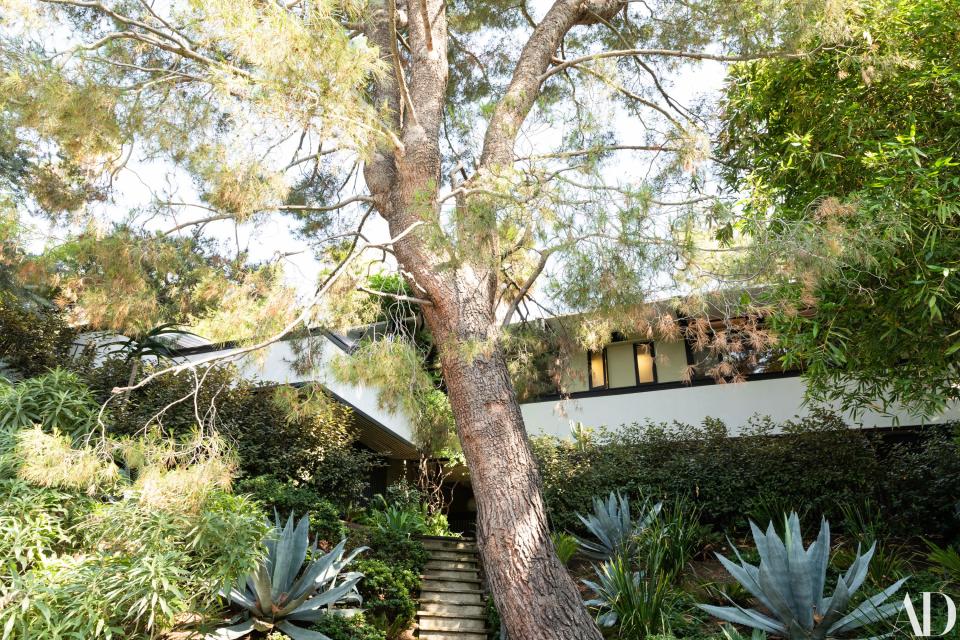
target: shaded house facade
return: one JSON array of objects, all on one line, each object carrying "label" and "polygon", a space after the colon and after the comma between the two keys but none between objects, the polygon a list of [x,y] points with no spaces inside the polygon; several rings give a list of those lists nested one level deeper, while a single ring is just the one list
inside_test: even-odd
[{"label": "shaded house facade", "polygon": [[[773,354],[742,349],[736,354],[719,355],[699,346],[683,332],[669,339],[614,334],[601,349],[573,353],[561,384],[564,393],[529,398],[520,405],[529,434],[569,438],[575,424],[614,429],[626,424],[652,422],[700,424],[708,417],[723,420],[732,436],[754,416],[768,416],[777,423],[810,413],[813,409],[804,403],[805,383],[797,370],[782,370]],[[257,352],[245,353],[234,344],[211,344],[191,336],[178,345],[176,360],[195,362],[213,359],[234,364],[249,378],[266,385],[320,384],[331,396],[351,409],[359,445],[382,456],[387,464],[370,480],[373,493],[384,491],[386,486],[414,467],[410,462],[420,460],[408,417],[381,408],[377,389],[340,382],[333,373],[333,359],[350,356],[361,335],[349,336],[322,331],[309,339],[280,340]],[[915,426],[922,423],[905,410],[894,408],[890,414],[867,411],[855,417],[845,416],[852,427],[879,428]],[[471,527],[473,510],[468,478],[459,472],[451,504],[450,525],[464,529]],[[940,415],[927,419],[926,423],[960,422],[960,407],[952,404]],[[737,372],[733,375],[717,375],[717,371]],[[301,366],[305,359],[310,361],[310,367]]]}]

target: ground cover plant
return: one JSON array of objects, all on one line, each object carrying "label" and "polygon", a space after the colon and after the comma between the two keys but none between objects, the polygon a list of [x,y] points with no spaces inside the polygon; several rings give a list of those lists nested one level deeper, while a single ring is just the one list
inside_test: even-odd
[{"label": "ground cover plant", "polygon": [[[142,638],[158,636],[193,616],[209,620],[222,609],[216,591],[252,570],[260,557],[264,532],[263,513],[253,500],[227,492],[230,466],[216,444],[158,451],[158,443],[109,442],[106,448],[77,445],[65,437],[33,427],[4,434],[0,514],[5,559],[0,580],[0,625],[4,638],[82,637],[87,638]],[[135,467],[129,459],[123,467],[114,460],[134,448],[147,456],[136,464],[136,480],[125,472]]]}]

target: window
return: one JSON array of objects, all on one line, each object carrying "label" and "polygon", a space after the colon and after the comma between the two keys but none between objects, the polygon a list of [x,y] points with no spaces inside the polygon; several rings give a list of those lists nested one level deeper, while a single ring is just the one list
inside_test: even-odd
[{"label": "window", "polygon": [[646,343],[634,343],[634,356],[637,385],[651,384],[656,382],[656,371],[654,346],[652,342]]},{"label": "window", "polygon": [[592,351],[588,353],[589,373],[589,385],[590,389],[603,388],[607,387],[607,376],[606,353],[605,349],[600,351]]},{"label": "window", "polygon": [[[686,340],[688,359],[688,364],[694,366],[694,379],[712,379],[716,381],[729,381],[746,379],[750,375],[784,372],[781,362],[782,350],[767,346],[758,346],[752,338],[749,330],[739,318],[726,321],[713,321],[705,329],[701,328],[699,342],[688,332]],[[697,348],[697,342],[701,343],[701,348]]]}]

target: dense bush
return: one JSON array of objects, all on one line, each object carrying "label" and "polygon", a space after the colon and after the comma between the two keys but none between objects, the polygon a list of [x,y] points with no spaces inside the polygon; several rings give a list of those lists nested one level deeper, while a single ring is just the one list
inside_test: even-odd
[{"label": "dense bush", "polygon": [[324,634],[332,640],[385,640],[385,632],[367,623],[362,613],[349,618],[333,614],[328,614],[312,627],[313,630]]},{"label": "dense bush", "polygon": [[283,482],[272,476],[264,475],[237,481],[235,488],[238,493],[250,493],[270,511],[276,511],[283,519],[291,514],[298,518],[308,514],[312,531],[325,549],[329,546],[321,543],[325,542],[334,545],[346,536],[346,531],[335,506],[311,488],[296,486],[289,482]]},{"label": "dense bush", "polygon": [[208,612],[216,607],[216,591],[224,582],[232,582],[253,566],[262,533],[261,514],[249,503],[226,494],[212,496],[199,513],[187,515],[150,510],[128,500],[106,505],[81,523],[87,534],[63,553],[48,555],[3,585],[3,596],[9,605],[0,612],[0,623],[13,631],[14,637],[33,638],[60,637],[147,637],[173,627],[180,615]]},{"label": "dense bush", "polygon": [[768,419],[754,419],[737,438],[731,438],[724,423],[709,419],[700,426],[652,424],[628,426],[618,432],[600,431],[589,440],[573,443],[547,437],[534,440],[534,448],[541,470],[545,495],[554,529],[581,531],[575,512],[589,512],[592,497],[619,490],[633,495],[690,496],[702,511],[702,520],[724,530],[743,529],[748,516],[762,522],[793,508],[842,522],[841,504],[859,504],[869,497],[893,508],[887,512],[892,525],[902,534],[949,535],[957,530],[955,486],[960,479],[960,456],[956,443],[935,428],[919,434],[919,442],[885,449],[874,443],[878,438],[865,431],[851,430],[835,415],[816,413],[806,418],[776,426]]},{"label": "dense bush", "polygon": [[956,490],[960,481],[960,441],[957,436],[941,429],[930,429],[916,442],[901,442],[881,451],[882,467],[880,498],[886,522],[893,534],[906,535],[916,534],[937,535],[951,539],[960,535],[960,496]]},{"label": "dense bush", "polygon": [[367,619],[387,633],[388,638],[393,638],[410,626],[416,614],[416,603],[414,599],[420,585],[419,576],[411,570],[389,565],[381,560],[367,559],[356,562],[356,570],[364,574],[364,578],[358,587],[364,599],[364,608]]},{"label": "dense bush", "polygon": [[410,570],[419,575],[428,559],[428,554],[419,539],[406,536],[400,536],[388,530],[372,530],[368,536],[368,543],[372,550],[371,557],[381,560],[388,564],[396,567]]},{"label": "dense bush", "polygon": [[[259,561],[265,529],[264,514],[253,501],[226,493],[234,463],[223,443],[212,437],[175,441],[146,437],[119,440],[95,438],[89,446],[38,426],[25,428],[14,425],[0,429],[0,556],[4,560],[0,573],[0,624],[6,637],[29,638],[139,638],[154,637],[172,627],[187,614],[207,616],[220,608],[218,590],[247,574]],[[41,410],[40,423],[50,423],[50,416]]]},{"label": "dense bush", "polygon": [[23,300],[6,291],[0,291],[0,377],[26,377],[37,376],[57,366],[67,356],[76,332],[68,326],[64,315],[57,310]]},{"label": "dense bush", "polygon": [[[287,387],[265,387],[245,379],[231,366],[217,366],[205,372],[196,405],[217,431],[235,444],[239,457],[239,474],[245,477],[268,475],[312,489],[342,510],[351,504],[364,502],[371,470],[381,463],[376,455],[356,448],[349,409],[318,390],[297,390]],[[196,426],[197,414],[193,402],[177,402],[195,392],[194,376],[164,376],[132,392],[128,401],[112,403],[110,407],[110,430],[115,436],[139,433],[149,421],[161,425],[164,433],[175,436],[188,433]],[[81,372],[101,402],[108,400],[112,388],[128,383],[129,365],[118,359],[111,360]]]},{"label": "dense bush", "polygon": [[59,430],[76,438],[86,435],[92,428],[96,419],[98,406],[92,393],[77,375],[63,369],[56,368],[39,376],[14,384],[0,383],[0,428],[13,430],[39,424],[49,430]]}]

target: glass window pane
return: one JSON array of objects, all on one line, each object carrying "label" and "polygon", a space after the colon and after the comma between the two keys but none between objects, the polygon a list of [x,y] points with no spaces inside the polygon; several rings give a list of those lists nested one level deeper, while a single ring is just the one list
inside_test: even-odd
[{"label": "glass window pane", "polygon": [[590,371],[590,388],[602,387],[606,385],[605,359],[603,351],[597,351],[589,353]]},{"label": "glass window pane", "polygon": [[655,383],[654,363],[654,359],[651,346],[650,344],[636,344],[635,349],[636,365],[638,384]]}]

